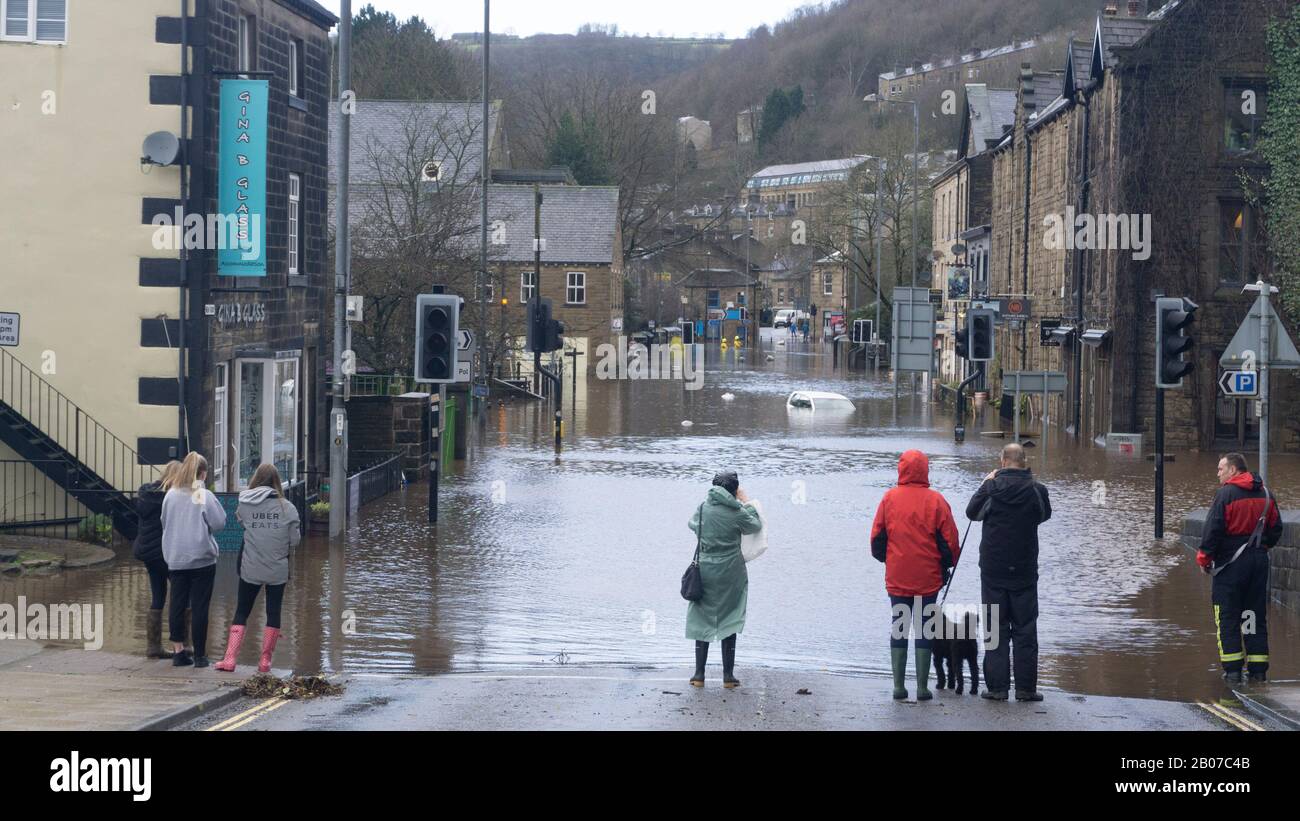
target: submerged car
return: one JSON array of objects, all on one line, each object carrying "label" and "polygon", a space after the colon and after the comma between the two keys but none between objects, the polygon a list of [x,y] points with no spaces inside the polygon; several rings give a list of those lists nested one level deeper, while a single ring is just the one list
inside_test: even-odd
[{"label": "submerged car", "polygon": [[803,409],[815,411],[854,411],[855,407],[851,400],[841,394],[831,392],[813,391],[796,391],[791,393],[787,399],[787,409]]}]

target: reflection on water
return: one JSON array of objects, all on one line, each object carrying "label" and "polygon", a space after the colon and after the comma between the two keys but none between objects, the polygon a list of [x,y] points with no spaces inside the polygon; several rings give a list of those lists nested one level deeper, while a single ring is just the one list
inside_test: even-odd
[{"label": "reflection on water", "polygon": [[[706,389],[693,393],[670,381],[566,383],[564,456],[553,455],[550,411],[530,404],[499,405],[488,408],[472,461],[444,477],[441,524],[426,524],[424,486],[416,485],[372,504],[350,527],[346,548],[310,538],[295,555],[285,608],[282,662],[300,669],[422,673],[556,663],[685,666],[691,659],[677,583],[695,545],[685,523],[717,469],[730,466],[767,512],[770,550],[750,567],[749,614],[738,652],[741,663],[884,674],[889,613],[881,565],[870,557],[866,536],[876,504],[896,479],[896,455],[915,446],[931,455],[931,485],[947,496],[964,532],[964,507],[1003,443],[969,428],[966,445],[952,443],[952,418],[903,386],[866,375],[836,376],[819,345],[790,345],[722,357],[710,349]],[[1220,696],[1208,583],[1182,546],[1152,540],[1151,461],[1117,457],[1054,435],[1031,450],[1031,466],[1052,492],[1054,517],[1041,531],[1041,678],[1045,684],[1083,693],[1194,699]],[[109,624],[108,649],[135,651],[143,641],[148,582],[141,566],[124,556],[108,569],[0,581],[0,600],[105,601]],[[1214,489],[1214,454],[1181,454],[1167,467],[1169,528],[1176,532],[1182,511],[1206,505]],[[1276,608],[1272,609],[1273,677],[1296,678],[1300,619]],[[235,600],[234,558],[224,555],[214,598],[211,655],[219,653]],[[849,414],[786,411],[785,396],[795,388],[842,392],[858,406]],[[975,526],[949,598],[949,604],[977,603],[979,526]],[[1297,463],[1291,457],[1274,457],[1278,496],[1285,505],[1300,502],[1300,488],[1283,483]],[[244,662],[254,661],[256,642],[249,642]]]}]

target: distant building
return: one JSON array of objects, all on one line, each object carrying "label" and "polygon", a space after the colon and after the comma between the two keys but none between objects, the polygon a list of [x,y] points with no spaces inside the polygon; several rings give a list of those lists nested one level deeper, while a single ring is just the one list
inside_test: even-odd
[{"label": "distant building", "polygon": [[677,124],[678,142],[683,145],[689,143],[693,145],[695,150],[700,152],[710,150],[712,146],[712,129],[709,121],[701,120],[693,116],[686,116],[678,119]]},{"label": "distant building", "polygon": [[743,110],[737,114],[737,141],[741,144],[746,144],[754,141],[761,125],[763,110],[763,106],[759,105]]},{"label": "distant building", "polygon": [[762,204],[772,206],[783,204],[791,209],[796,209],[824,204],[826,191],[833,186],[847,182],[854,169],[871,159],[864,154],[847,158],[803,163],[767,166],[754,174],[747,180],[741,195],[741,200],[752,205]]},{"label": "distant building", "polygon": [[1025,55],[1044,41],[1040,38],[1014,42],[991,50],[976,49],[958,56],[930,62],[916,61],[911,66],[880,74],[878,78],[877,96],[882,99],[914,96],[915,92],[924,86],[935,84],[956,88],[962,84],[984,82],[992,72],[1012,70]]}]

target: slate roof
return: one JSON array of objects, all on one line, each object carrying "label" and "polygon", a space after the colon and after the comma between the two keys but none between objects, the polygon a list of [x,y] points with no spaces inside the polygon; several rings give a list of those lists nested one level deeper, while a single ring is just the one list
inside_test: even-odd
[{"label": "slate roof", "polygon": [[[351,121],[350,150],[350,181],[354,186],[378,182],[380,177],[375,168],[374,157],[406,158],[412,147],[428,148],[431,155],[425,159],[443,162],[443,179],[456,179],[464,186],[480,176],[482,147],[482,101],[392,101],[358,100]],[[329,185],[337,185],[338,128],[340,116],[337,105],[331,105],[329,119]],[[495,140],[500,111],[500,102],[494,102],[490,109],[489,124],[491,141]]]},{"label": "slate roof", "polygon": [[1072,38],[1067,45],[1067,71],[1068,79],[1072,84],[1073,90],[1077,91],[1086,87],[1091,83],[1092,43],[1082,40]]},{"label": "slate roof", "polygon": [[806,184],[824,181],[836,181],[846,179],[849,171],[871,159],[864,154],[856,157],[800,163],[768,166],[753,174],[746,182],[746,188],[756,188],[786,185]]},{"label": "slate roof", "polygon": [[[1116,56],[1112,50],[1116,47],[1124,47],[1133,45],[1143,38],[1160,20],[1156,18],[1100,15],[1098,18],[1094,36],[1094,49],[1091,61],[1091,76],[1100,76],[1101,72],[1114,66],[1116,62]],[[1100,66],[1098,57],[1104,61]]]},{"label": "slate roof", "polygon": [[758,280],[741,272],[730,269],[696,269],[675,283],[678,287],[695,288],[723,288],[752,287],[758,285]]},{"label": "slate roof", "polygon": [[[542,185],[541,233],[548,246],[542,255],[543,263],[575,263],[612,264],[617,233],[619,192],[618,187],[551,185]],[[506,246],[493,246],[492,259],[513,262],[533,262],[534,214],[533,186],[491,185],[489,192],[489,222],[500,220],[505,223]]]},{"label": "slate roof", "polygon": [[[1037,40],[1027,40],[1020,42],[1014,42],[991,50],[964,54],[954,58],[946,58],[937,64],[932,62],[922,64],[920,73],[925,73],[938,68],[948,68],[1002,56],[1031,48],[1037,44]],[[898,71],[881,73],[878,78],[886,81],[911,76],[918,73],[914,67],[909,67]]]},{"label": "slate roof", "polygon": [[963,146],[966,156],[978,155],[994,145],[1002,138],[1006,126],[1014,125],[1016,101],[1016,91],[1009,89],[990,89],[984,84],[967,84],[965,88],[967,97],[967,121],[974,145]]}]

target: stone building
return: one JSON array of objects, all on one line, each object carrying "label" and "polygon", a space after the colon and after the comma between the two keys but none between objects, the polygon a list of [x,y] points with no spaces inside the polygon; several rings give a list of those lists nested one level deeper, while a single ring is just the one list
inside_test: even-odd
[{"label": "stone building", "polygon": [[919,90],[932,84],[954,89],[969,83],[980,83],[1000,79],[997,75],[1011,70],[1029,54],[1040,45],[1040,41],[1031,39],[1011,43],[992,49],[976,49],[958,56],[932,60],[928,62],[918,60],[911,65],[879,74],[876,95],[879,99],[914,97]]},{"label": "stone building", "polygon": [[[40,453],[18,438],[22,459],[61,466],[56,485],[79,472],[81,485],[59,490],[82,502],[88,474],[105,486],[84,504],[126,525],[119,501],[157,466],[192,449],[207,455],[217,489],[237,489],[259,462],[274,462],[288,482],[310,476],[323,459],[323,329],[328,321],[325,206],[328,89],[334,16],[313,0],[192,0],[183,15],[175,0],[134,0],[130,3],[6,3],[0,39],[0,72],[8,99],[0,139],[10,157],[23,157],[0,180],[0,258],[5,260],[0,310],[22,314],[22,340],[0,356],[48,385],[49,406],[6,404],[0,437],[32,421],[41,432]],[[236,211],[223,212],[221,163],[236,156],[221,142],[223,125],[265,144],[265,161],[239,181],[258,188],[259,222],[240,227]],[[244,78],[266,96],[266,113],[237,118],[222,105],[223,90]],[[75,408],[82,430],[70,436],[39,421],[56,401]],[[223,265],[223,243],[240,232],[257,250],[237,269]],[[15,452],[0,444],[0,461],[15,461]],[[85,221],[69,231],[70,212]],[[90,448],[90,430],[106,448]],[[147,136],[158,133],[151,149],[142,148]]]},{"label": "stone building", "polygon": [[[1265,23],[1291,6],[1274,0],[1180,0],[1143,14],[1139,2],[1129,2],[1124,13],[1113,5],[1097,19],[1091,42],[1070,40],[1063,74],[1023,71],[1014,131],[994,150],[991,281],[995,293],[1028,295],[1033,304],[1029,321],[1000,327],[994,377],[1006,370],[1065,370],[1070,392],[1055,400],[1051,415],[1078,435],[1103,444],[1109,433],[1152,433],[1154,416],[1154,295],[1186,296],[1201,306],[1193,332],[1195,370],[1180,389],[1166,391],[1167,446],[1197,449],[1241,447],[1258,435],[1248,401],[1218,398],[1219,355],[1250,306],[1240,287],[1269,273],[1262,220],[1241,180],[1267,173],[1255,148],[1267,105],[1269,61],[1264,34]],[[1288,373],[1275,380],[1273,441],[1286,450],[1300,449],[1294,414],[1282,412],[1294,394],[1294,378]],[[1044,320],[1062,325],[1056,333],[1043,334]],[[1243,112],[1243,97],[1254,101],[1249,113]]]}]

